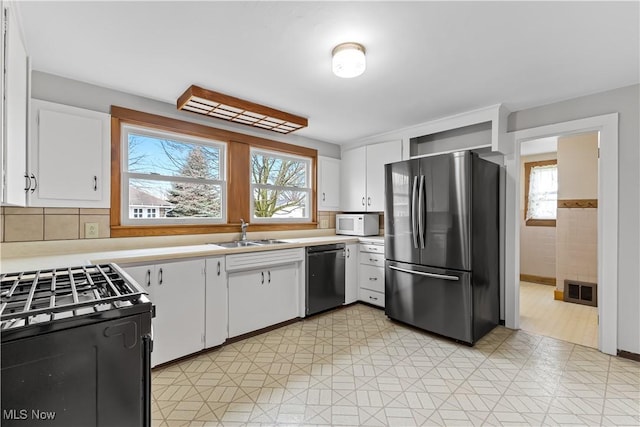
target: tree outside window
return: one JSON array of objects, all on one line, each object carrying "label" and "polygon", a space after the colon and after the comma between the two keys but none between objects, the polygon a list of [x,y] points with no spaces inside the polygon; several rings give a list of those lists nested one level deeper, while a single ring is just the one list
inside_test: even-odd
[{"label": "tree outside window", "polygon": [[307,158],[286,155],[281,153],[251,149],[251,203],[253,220],[260,222],[284,220],[291,221],[310,221],[311,182],[310,177],[311,159]]}]

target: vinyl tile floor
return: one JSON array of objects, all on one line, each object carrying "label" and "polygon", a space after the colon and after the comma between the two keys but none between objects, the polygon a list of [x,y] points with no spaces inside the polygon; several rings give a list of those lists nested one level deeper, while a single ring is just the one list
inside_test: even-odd
[{"label": "vinyl tile floor", "polygon": [[640,425],[640,363],[603,354],[592,348],[522,331],[515,331],[499,326],[472,347],[464,345],[390,321],[381,310],[360,303],[306,319],[272,331],[236,342],[153,371],[152,412],[154,426],[337,426],[562,425]]},{"label": "vinyl tile floor", "polygon": [[524,282],[520,282],[520,328],[526,331],[555,338],[573,343],[598,348],[598,308],[591,306],[555,300],[554,295],[555,287],[546,285]]}]

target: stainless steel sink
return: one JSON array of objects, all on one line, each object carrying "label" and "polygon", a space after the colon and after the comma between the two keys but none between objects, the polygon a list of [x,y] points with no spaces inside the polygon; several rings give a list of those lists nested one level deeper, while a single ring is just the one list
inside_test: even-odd
[{"label": "stainless steel sink", "polygon": [[270,245],[274,244],[287,243],[283,241],[274,239],[262,239],[260,240],[248,240],[242,241],[242,240],[227,242],[214,242],[209,244],[220,246],[225,248],[248,247]]},{"label": "stainless steel sink", "polygon": [[262,239],[260,240],[253,240],[252,242],[257,243],[255,244],[264,245],[279,244],[288,243],[285,241],[274,239]]},{"label": "stainless steel sink", "polygon": [[230,242],[221,242],[211,243],[211,244],[227,248],[246,247],[257,246],[261,246],[260,244],[252,242],[253,241],[232,241]]}]

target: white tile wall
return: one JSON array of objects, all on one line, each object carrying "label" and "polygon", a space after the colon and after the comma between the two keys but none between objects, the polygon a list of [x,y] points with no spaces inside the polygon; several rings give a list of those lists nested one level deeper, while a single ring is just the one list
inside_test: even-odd
[{"label": "white tile wall", "polygon": [[557,220],[557,287],[562,291],[566,279],[597,283],[597,209],[562,208],[558,209]]}]

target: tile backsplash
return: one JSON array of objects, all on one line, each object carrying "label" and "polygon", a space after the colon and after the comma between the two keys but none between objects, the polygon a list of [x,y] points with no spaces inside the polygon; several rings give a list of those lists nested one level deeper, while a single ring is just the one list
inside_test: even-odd
[{"label": "tile backsplash", "polygon": [[85,238],[85,223],[98,223],[98,238],[110,238],[110,209],[69,208],[33,208],[1,207],[0,212],[0,242],[16,242],[62,240],[76,240]]},{"label": "tile backsplash", "polygon": [[[98,223],[98,238],[110,238],[110,209],[62,208],[30,208],[0,207],[0,242],[17,242],[85,239],[85,223]],[[318,229],[330,229],[335,228],[335,219],[338,212],[332,211],[318,211]]]}]

